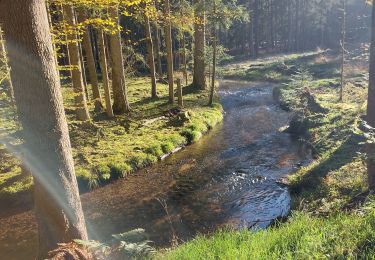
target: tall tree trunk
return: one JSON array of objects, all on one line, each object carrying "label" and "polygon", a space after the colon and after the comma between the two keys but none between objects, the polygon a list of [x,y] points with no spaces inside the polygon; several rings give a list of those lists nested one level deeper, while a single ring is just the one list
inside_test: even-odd
[{"label": "tall tree trunk", "polygon": [[165,25],[165,37],[167,53],[167,60],[168,74],[169,94],[169,103],[173,105],[174,99],[174,90],[173,59],[172,38],[171,24],[171,20],[170,5],[169,0],[164,0],[164,11],[166,20]]},{"label": "tall tree trunk", "polygon": [[102,74],[103,82],[103,86],[105,94],[105,98],[106,112],[108,116],[112,118],[114,116],[112,108],[110,90],[109,85],[108,68],[107,64],[106,51],[104,37],[103,31],[101,28],[98,33],[98,45],[100,58],[100,62]]},{"label": "tall tree trunk", "polygon": [[[373,3],[372,8],[372,15],[371,38],[370,55],[369,78],[368,97],[367,110],[366,121],[371,127],[375,128],[375,6]],[[368,142],[367,147],[367,166],[369,187],[371,190],[375,189],[375,149],[374,144]]]},{"label": "tall tree trunk", "polygon": [[195,18],[196,20],[194,24],[194,60],[193,81],[193,85],[197,88],[202,90],[206,88],[206,78],[205,49],[205,9],[204,11],[205,5],[205,1],[194,0],[195,8]]},{"label": "tall tree trunk", "polygon": [[82,76],[84,89],[85,91],[87,101],[88,100],[90,100],[90,99],[87,86],[87,79],[86,74],[85,63],[83,55],[82,46],[81,42],[78,42],[79,51],[79,55],[81,67]]},{"label": "tall tree trunk", "polygon": [[[209,105],[212,105],[213,103],[215,87],[216,79],[216,64],[217,46],[217,34],[216,21],[214,21],[213,24],[213,53],[212,72],[212,76],[210,93],[209,100]],[[213,6],[214,4],[213,12],[216,17],[216,0],[214,0]],[[216,18],[217,17],[213,18],[216,19]]]},{"label": "tall tree trunk", "polygon": [[[76,112],[77,120],[84,121],[89,120],[90,118],[88,109],[86,99],[84,84],[81,70],[82,70],[79,47],[76,33],[71,33],[68,37],[68,43],[69,57],[70,65],[73,66],[72,73],[72,81],[73,87],[75,94]],[[64,5],[64,11],[66,20],[69,25],[73,27],[76,25],[75,20],[74,13],[73,9],[71,5]]]},{"label": "tall tree trunk", "polygon": [[300,49],[300,28],[301,30],[300,23],[301,23],[300,18],[300,0],[296,0],[296,10],[295,31],[295,51],[299,51]]},{"label": "tall tree trunk", "polygon": [[154,50],[156,58],[156,67],[159,80],[162,80],[163,78],[163,74],[161,58],[160,52],[161,52],[160,44],[161,44],[160,34],[160,30],[158,24],[157,26],[157,22],[154,22],[155,34],[155,45],[154,43],[155,50]]},{"label": "tall tree trunk", "polygon": [[[127,91],[125,79],[125,73],[124,69],[122,48],[121,37],[120,31],[110,35],[109,40],[109,47],[110,55],[112,63],[112,77],[113,99],[114,99],[113,108],[114,113],[125,113],[130,111],[130,108],[127,96]],[[119,25],[119,19],[118,6],[110,7],[110,15],[113,20]]]},{"label": "tall tree trunk", "polygon": [[259,9],[260,11],[259,4],[259,0],[254,0],[254,13],[253,11],[254,17],[253,21],[254,25],[254,58],[258,58],[259,54],[260,37],[259,22]]},{"label": "tall tree trunk", "polygon": [[184,32],[182,32],[182,39],[181,43],[182,53],[183,73],[183,75],[185,80],[185,84],[187,87],[188,83],[188,79],[187,64],[186,47],[186,37]]},{"label": "tall tree trunk", "polygon": [[345,77],[344,73],[345,73],[344,69],[345,63],[345,48],[346,30],[346,0],[341,0],[343,1],[343,5],[342,30],[341,35],[342,33],[341,44],[341,75],[340,94],[339,101],[343,101],[343,90],[345,83]]},{"label": "tall tree trunk", "polygon": [[145,18],[145,24],[147,52],[147,60],[151,75],[151,94],[152,98],[157,98],[156,79],[155,63],[154,59],[153,42],[152,38],[150,22],[149,18],[146,13]]},{"label": "tall tree trunk", "polygon": [[1,0],[0,5],[0,16],[3,20],[8,53],[10,58],[11,72],[16,102],[19,114],[19,119],[23,127],[23,136],[25,141],[21,159],[32,173],[34,180],[34,197],[35,211],[38,224],[39,244],[38,259],[46,259],[48,251],[57,247],[58,243],[68,242],[74,239],[88,239],[79,195],[69,137],[67,122],[65,117],[60,85],[55,62],[46,9],[44,0]]},{"label": "tall tree trunk", "polygon": [[[97,70],[96,72],[95,60],[94,58],[92,45],[88,27],[86,27],[83,32],[82,44],[85,52],[87,63],[89,75],[90,82],[92,87],[94,101],[97,102],[101,103],[101,96],[98,83]],[[79,8],[77,9],[77,13],[78,23],[82,23],[87,20],[87,17],[83,8]]]}]

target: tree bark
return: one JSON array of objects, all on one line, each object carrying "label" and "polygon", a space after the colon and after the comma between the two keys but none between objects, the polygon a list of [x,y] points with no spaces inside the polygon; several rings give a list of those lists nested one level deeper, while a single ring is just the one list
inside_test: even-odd
[{"label": "tree bark", "polygon": [[151,75],[151,97],[153,98],[157,98],[156,79],[155,63],[154,59],[153,42],[152,38],[150,22],[149,18],[146,13],[145,18],[145,29],[146,35],[147,55],[147,60]]},{"label": "tree bark", "polygon": [[195,18],[196,20],[194,24],[194,62],[193,81],[193,85],[197,88],[202,90],[206,89],[206,78],[205,49],[205,11],[204,9],[205,1],[194,0],[195,8]]},{"label": "tree bark", "polygon": [[177,88],[178,102],[178,106],[181,108],[183,108],[184,104],[183,103],[183,98],[182,89],[181,80],[179,77],[177,80]]},{"label": "tree bark", "polygon": [[13,83],[16,103],[18,108],[19,119],[23,127],[24,141],[21,158],[23,162],[33,174],[34,182],[34,202],[39,234],[39,244],[38,259],[46,259],[48,251],[56,248],[58,243],[68,242],[74,239],[88,239],[79,195],[69,137],[67,122],[65,117],[60,85],[54,56],[45,3],[43,0],[1,0],[0,5],[0,16],[4,23],[4,27],[7,47],[11,68],[11,76]]},{"label": "tree bark", "polygon": [[[212,76],[210,93],[209,100],[209,105],[211,106],[213,103],[215,87],[216,77],[216,72],[217,46],[217,35],[216,20],[213,21],[213,22],[213,37],[212,35],[213,41],[213,51],[212,70]],[[213,12],[216,17],[216,14],[216,1],[214,0],[213,7],[214,8]],[[214,19],[217,19],[216,18],[215,16]]]},{"label": "tree bark", "polygon": [[112,118],[114,116],[112,108],[110,90],[109,85],[108,68],[107,63],[106,52],[103,29],[102,31],[101,28],[98,33],[98,45],[100,58],[100,62],[102,74],[103,82],[103,86],[105,94],[106,114],[107,112],[108,117]]},{"label": "tree bark", "polygon": [[166,20],[164,30],[165,28],[165,37],[167,53],[168,80],[169,88],[169,103],[172,104],[174,103],[174,90],[173,59],[172,38],[171,23],[170,18],[171,20],[170,5],[169,0],[164,0],[164,11]]},{"label": "tree bark", "polygon": [[159,26],[158,26],[156,22],[154,22],[155,32],[155,45],[154,43],[155,50],[154,50],[156,58],[156,67],[159,80],[162,80],[163,78],[163,72],[161,58],[160,51],[161,53],[160,43],[161,43]]},{"label": "tree bark", "polygon": [[341,74],[340,93],[339,100],[340,102],[343,101],[343,91],[345,83],[345,74],[344,76],[345,70],[345,49],[346,29],[346,0],[343,0],[343,5],[342,30],[341,35],[342,33],[341,44]]},{"label": "tree bark", "polygon": [[[125,77],[122,48],[121,37],[120,31],[110,35],[109,40],[109,50],[112,63],[112,77],[113,99],[114,99],[113,108],[114,113],[118,113],[119,114],[129,112],[130,108],[127,96],[127,90],[126,86]],[[119,15],[117,6],[114,6],[109,9],[110,15],[117,25],[119,25]]]},{"label": "tree bark", "polygon": [[[84,121],[89,120],[90,118],[88,109],[86,99],[84,84],[82,73],[82,66],[80,58],[79,44],[78,43],[77,36],[74,32],[67,36],[68,42],[69,58],[70,64],[73,68],[71,74],[72,72],[72,80],[73,88],[75,93],[76,113],[77,120]],[[71,5],[64,5],[64,11],[66,20],[69,26],[74,27],[76,24],[74,15],[74,11]]]},{"label": "tree bark", "polygon": [[188,83],[188,77],[187,64],[186,47],[186,37],[184,32],[182,32],[182,39],[181,43],[182,53],[183,73],[183,75],[185,80],[185,84],[187,87]]},{"label": "tree bark", "polygon": [[[97,71],[96,70],[95,62],[91,40],[91,38],[87,26],[84,30],[82,40],[83,49],[84,49],[87,61],[88,70],[89,74],[89,78],[92,88],[93,93],[93,97],[95,101],[101,103],[101,96],[98,83]],[[87,17],[83,8],[80,8],[76,10],[78,15],[77,14],[78,21],[79,23],[83,23],[87,18]]]},{"label": "tree bark", "polygon": [[254,27],[254,57],[252,58],[258,58],[259,54],[260,37],[259,22],[259,0],[254,0],[254,21],[253,19]]}]

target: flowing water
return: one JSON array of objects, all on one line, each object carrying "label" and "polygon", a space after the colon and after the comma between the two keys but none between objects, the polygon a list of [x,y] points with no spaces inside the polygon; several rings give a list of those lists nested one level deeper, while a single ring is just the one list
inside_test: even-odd
[{"label": "flowing water", "polygon": [[222,81],[219,92],[225,112],[224,121],[198,142],[169,157],[163,161],[134,175],[89,193],[83,196],[83,205],[89,224],[91,238],[103,240],[114,234],[140,227],[145,229],[155,243],[160,246],[168,246],[174,234],[181,240],[186,240],[199,233],[206,233],[223,226],[240,227],[265,227],[278,217],[288,214],[290,207],[290,198],[287,188],[277,183],[280,178],[284,177],[307,158],[307,154],[300,144],[279,129],[288,124],[291,115],[280,109],[272,97],[273,84],[265,83],[251,83],[231,81]]}]

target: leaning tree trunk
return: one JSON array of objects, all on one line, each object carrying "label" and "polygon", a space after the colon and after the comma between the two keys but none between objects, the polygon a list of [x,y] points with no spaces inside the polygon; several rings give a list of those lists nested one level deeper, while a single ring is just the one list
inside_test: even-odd
[{"label": "leaning tree trunk", "polygon": [[65,117],[60,85],[57,72],[45,4],[44,0],[1,0],[0,5],[0,16],[3,21],[7,46],[11,68],[11,77],[13,82],[15,98],[18,109],[19,119],[23,127],[24,146],[20,155],[23,162],[33,174],[34,182],[34,202],[39,234],[39,244],[38,259],[46,259],[48,251],[57,247],[58,243],[68,242],[74,239],[88,239],[79,195],[69,137],[67,122]]},{"label": "leaning tree trunk", "polygon": [[145,18],[145,24],[147,52],[147,60],[151,75],[151,94],[152,98],[156,98],[157,97],[156,80],[156,73],[154,57],[153,44],[150,22],[149,18],[146,13]]},{"label": "leaning tree trunk", "polygon": [[196,20],[194,24],[194,61],[193,80],[193,84],[196,88],[201,89],[206,89],[206,78],[205,49],[205,14],[204,7],[205,1],[194,0],[195,5],[195,14]]},{"label": "leaning tree trunk", "polygon": [[[112,63],[112,77],[113,99],[114,99],[113,108],[114,113],[118,113],[119,114],[129,112],[130,108],[127,96],[127,91],[125,79],[125,73],[124,68],[122,48],[121,37],[120,31],[110,35],[109,40],[109,47],[110,55]],[[119,19],[118,6],[110,7],[110,15],[117,25],[119,25]]]},{"label": "leaning tree trunk", "polygon": [[[75,93],[76,113],[77,119],[81,121],[85,121],[90,119],[89,113],[87,105],[84,84],[82,73],[82,66],[80,58],[80,54],[78,41],[76,33],[70,33],[67,38],[68,38],[68,42],[69,58],[70,64],[73,68],[72,69],[72,80],[73,88]],[[71,5],[64,5],[64,11],[66,20],[69,26],[74,27],[76,24],[74,15],[74,11]]]},{"label": "leaning tree trunk", "polygon": [[100,58],[100,62],[102,74],[104,91],[105,91],[105,96],[106,112],[108,116],[112,118],[114,116],[111,103],[111,99],[110,92],[109,83],[108,70],[106,54],[105,43],[104,38],[104,34],[102,29],[100,29],[98,33],[98,45]]},{"label": "leaning tree trunk", "polygon": [[[98,83],[98,79],[97,74],[93,52],[90,35],[89,33],[89,29],[86,27],[83,32],[82,43],[84,51],[86,56],[89,75],[89,79],[92,87],[94,101],[101,104],[101,96]],[[83,23],[87,18],[85,12],[83,9],[84,8],[81,8],[77,9],[78,14],[77,17],[79,23]],[[96,107],[100,107],[100,104],[96,104]]]},{"label": "leaning tree trunk", "polygon": [[168,73],[169,95],[169,103],[173,105],[174,99],[174,90],[173,59],[172,38],[171,24],[171,20],[170,5],[169,0],[164,0],[164,11],[166,20],[165,27],[165,37],[167,53],[167,61]]},{"label": "leaning tree trunk", "polygon": [[[372,19],[371,36],[370,59],[369,76],[368,99],[366,121],[371,127],[375,128],[375,4],[372,7]],[[368,158],[367,162],[368,180],[370,189],[375,189],[375,149],[374,144],[368,142],[367,147],[367,154]]]}]

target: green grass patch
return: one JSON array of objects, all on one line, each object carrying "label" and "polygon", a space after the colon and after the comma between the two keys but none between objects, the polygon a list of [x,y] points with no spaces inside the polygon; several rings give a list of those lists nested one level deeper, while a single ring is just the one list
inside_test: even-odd
[{"label": "green grass patch", "polygon": [[[211,107],[207,106],[208,98],[208,91],[193,91],[187,88],[184,92],[184,101],[185,109],[189,115],[188,119],[175,124],[175,118],[165,117],[166,112],[176,106],[168,104],[168,85],[158,83],[157,90],[158,98],[154,99],[150,98],[150,78],[143,78],[134,78],[127,81],[129,100],[132,111],[127,115],[119,115],[114,119],[108,119],[104,113],[95,113],[93,101],[89,101],[89,106],[92,118],[92,125],[75,121],[74,111],[74,93],[71,87],[63,86],[63,95],[68,121],[77,177],[81,191],[86,191],[127,175],[132,172],[156,162],[162,155],[170,153],[176,148],[197,141],[206,132],[222,119],[222,109],[220,104],[215,104]],[[0,153],[1,164],[0,169],[0,197],[11,193],[16,196],[18,191],[30,191],[32,184],[31,178],[23,179],[19,166],[19,162],[7,151],[3,149]],[[0,107],[0,137],[5,138],[16,136],[17,127],[13,111],[9,106]],[[185,134],[187,128],[192,134]],[[0,96],[6,98],[5,94]],[[91,91],[88,96],[92,96]]]}]

